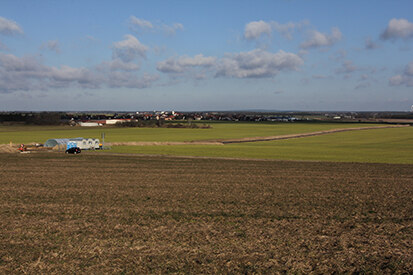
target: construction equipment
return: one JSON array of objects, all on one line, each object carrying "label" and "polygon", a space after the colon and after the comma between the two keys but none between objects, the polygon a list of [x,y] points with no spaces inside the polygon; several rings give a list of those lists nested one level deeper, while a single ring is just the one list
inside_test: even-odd
[{"label": "construction equipment", "polygon": [[29,144],[31,145],[20,144],[19,148],[18,149],[21,153],[25,152],[38,151],[51,151],[51,148],[44,147],[43,144]]},{"label": "construction equipment", "polygon": [[27,149],[24,144],[20,144],[20,147],[17,149],[21,152],[27,151]]}]

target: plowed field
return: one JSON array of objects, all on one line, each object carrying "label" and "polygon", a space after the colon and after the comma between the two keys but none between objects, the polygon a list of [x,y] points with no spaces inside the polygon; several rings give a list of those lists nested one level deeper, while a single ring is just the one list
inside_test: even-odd
[{"label": "plowed field", "polygon": [[413,165],[235,160],[97,155],[82,154],[77,156],[54,153],[32,154],[0,154],[0,273],[29,273],[33,274],[56,273],[87,273],[91,274],[114,273],[247,273],[308,272],[325,273],[361,272],[390,273],[413,272]]}]

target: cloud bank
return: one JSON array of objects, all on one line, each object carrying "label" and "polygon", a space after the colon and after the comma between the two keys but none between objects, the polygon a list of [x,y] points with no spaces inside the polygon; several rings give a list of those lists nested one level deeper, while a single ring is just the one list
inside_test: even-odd
[{"label": "cloud bank", "polygon": [[[234,53],[227,54],[222,58],[210,57],[206,57],[201,54],[191,57],[183,56],[170,58],[164,61],[158,62],[157,67],[158,71],[169,74],[177,74],[191,72],[196,68],[202,68],[215,75],[215,77],[248,78],[257,78],[274,77],[281,71],[292,71],[296,70],[304,63],[301,57],[293,53],[285,52],[281,50],[277,53],[273,53],[259,49],[256,49],[248,52]],[[206,78],[203,73],[201,78]]]},{"label": "cloud bank", "polygon": [[139,76],[135,73],[130,72],[136,70],[136,65],[125,63],[118,59],[108,62],[104,62],[96,68],[83,68],[85,67],[76,68],[64,65],[59,67],[46,66],[38,59],[32,56],[18,57],[11,54],[0,54],[0,93],[10,93],[16,91],[47,90],[54,88],[60,88],[77,87],[91,89],[96,89],[105,86],[116,88],[126,87],[129,88],[145,88],[150,86],[158,79],[158,75],[143,74],[143,76]]},{"label": "cloud bank", "polygon": [[392,86],[399,86],[403,85],[408,87],[412,87],[413,85],[413,61],[406,66],[402,74],[396,75],[390,78],[389,80],[389,84]]},{"label": "cloud bank", "polygon": [[247,24],[246,24],[244,32],[244,37],[249,40],[256,39],[260,37],[261,35],[265,34],[270,35],[272,30],[271,25],[268,23],[261,20],[259,21],[254,21]]},{"label": "cloud bank", "polygon": [[300,29],[309,23],[307,21],[297,22],[290,22],[283,24],[275,21],[271,21],[267,22],[261,20],[259,21],[254,21],[250,22],[245,25],[244,34],[244,39],[250,40],[257,39],[263,35],[267,35],[270,36],[273,31],[277,31],[279,33],[285,38],[290,40],[293,39],[292,34],[296,29]]},{"label": "cloud bank", "polygon": [[338,28],[334,27],[331,31],[331,34],[322,33],[318,31],[314,30],[309,32],[308,35],[307,40],[303,42],[300,46],[301,48],[306,49],[331,46],[341,40],[342,36],[341,32]]},{"label": "cloud bank", "polygon": [[147,20],[135,17],[136,16],[130,16],[129,21],[129,25],[131,30],[135,32],[137,32],[141,30],[156,30],[161,31],[167,33],[165,34],[173,35],[179,30],[183,30],[184,28],[183,24],[179,23],[174,23],[170,25],[166,24],[155,24]]},{"label": "cloud bank", "polygon": [[129,62],[137,58],[138,57],[146,57],[146,52],[148,49],[148,47],[142,44],[137,38],[130,34],[128,34],[124,36],[125,39],[121,41],[113,43],[113,55],[115,58],[119,58],[125,62]]},{"label": "cloud bank", "polygon": [[215,65],[216,61],[216,57],[206,57],[201,54],[199,54],[191,58],[191,57],[184,56],[176,58],[170,58],[157,64],[157,70],[166,73],[181,73],[191,68],[196,67],[210,67]]},{"label": "cloud bank", "polygon": [[217,71],[216,76],[219,77],[225,76],[239,78],[260,78],[276,76],[280,71],[286,71],[297,70],[303,63],[302,58],[295,54],[285,52],[281,50],[279,52],[275,53],[268,52],[260,49],[256,49],[251,51],[234,54],[229,54],[220,60],[217,66]]}]

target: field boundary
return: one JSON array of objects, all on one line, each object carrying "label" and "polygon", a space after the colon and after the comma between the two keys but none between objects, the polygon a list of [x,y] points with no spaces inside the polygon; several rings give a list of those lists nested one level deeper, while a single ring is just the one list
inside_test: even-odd
[{"label": "field boundary", "polygon": [[349,131],[370,130],[374,129],[397,128],[405,127],[409,127],[411,125],[389,125],[385,126],[360,127],[348,128],[342,128],[320,131],[304,133],[283,135],[274,136],[258,137],[252,137],[235,139],[219,140],[190,141],[178,142],[119,142],[105,143],[109,146],[149,146],[172,145],[222,145],[236,143],[257,142],[289,139],[316,136],[329,134]]}]

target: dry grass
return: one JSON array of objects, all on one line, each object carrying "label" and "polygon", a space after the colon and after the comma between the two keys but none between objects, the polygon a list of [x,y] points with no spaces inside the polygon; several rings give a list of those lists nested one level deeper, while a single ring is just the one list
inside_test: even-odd
[{"label": "dry grass", "polygon": [[69,156],[57,153],[42,154],[0,154],[0,273],[185,273],[306,273],[359,272],[392,273],[413,272],[413,165],[407,165],[227,160],[95,155]]},{"label": "dry grass", "polygon": [[0,154],[3,153],[17,153],[19,152],[18,149],[19,146],[15,144],[0,144]]}]

